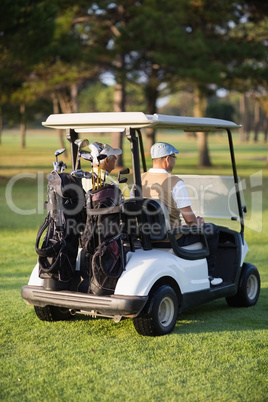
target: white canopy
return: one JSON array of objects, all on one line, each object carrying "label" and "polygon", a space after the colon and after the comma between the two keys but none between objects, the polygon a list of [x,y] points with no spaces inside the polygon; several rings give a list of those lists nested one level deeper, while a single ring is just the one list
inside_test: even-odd
[{"label": "white canopy", "polygon": [[226,129],[236,129],[242,127],[233,122],[224,120],[208,118],[199,118],[178,116],[160,115],[162,114],[147,115],[141,112],[110,112],[108,113],[84,113],[58,114],[50,115],[45,122],[41,123],[46,127],[61,129],[74,129],[78,132],[95,131],[114,131],[114,129],[121,131],[126,128],[136,128],[136,129],[149,127],[165,129],[176,129],[188,132],[199,131],[212,131]]}]

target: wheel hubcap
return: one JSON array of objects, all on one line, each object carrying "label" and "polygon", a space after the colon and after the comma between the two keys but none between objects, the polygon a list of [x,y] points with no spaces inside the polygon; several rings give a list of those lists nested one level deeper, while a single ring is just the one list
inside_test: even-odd
[{"label": "wheel hubcap", "polygon": [[249,299],[252,300],[255,298],[258,290],[258,282],[256,276],[252,275],[250,275],[247,282],[247,294]]},{"label": "wheel hubcap", "polygon": [[174,317],[174,304],[173,300],[169,297],[167,297],[163,299],[159,307],[158,315],[160,324],[164,327],[168,327],[172,321]]}]

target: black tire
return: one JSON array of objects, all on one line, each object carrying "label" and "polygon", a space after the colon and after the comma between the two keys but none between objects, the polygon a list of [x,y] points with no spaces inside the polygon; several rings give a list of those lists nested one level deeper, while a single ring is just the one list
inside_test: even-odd
[{"label": "black tire", "polygon": [[257,269],[254,265],[248,263],[244,263],[243,266],[241,276],[239,281],[239,285],[237,293],[231,297],[226,297],[227,305],[234,307],[248,307],[252,306],[256,304],[258,300],[260,292],[260,277],[259,273]]},{"label": "black tire", "polygon": [[51,321],[49,322],[55,321],[70,320],[73,316],[67,308],[62,308],[54,306],[49,306],[49,305],[44,307],[34,306],[35,312],[38,318],[43,321]]},{"label": "black tire", "polygon": [[140,335],[149,336],[158,336],[165,335],[173,331],[177,320],[178,314],[179,305],[178,298],[173,288],[166,285],[161,286],[153,293],[143,311],[138,316],[133,319],[133,323],[136,330]]}]

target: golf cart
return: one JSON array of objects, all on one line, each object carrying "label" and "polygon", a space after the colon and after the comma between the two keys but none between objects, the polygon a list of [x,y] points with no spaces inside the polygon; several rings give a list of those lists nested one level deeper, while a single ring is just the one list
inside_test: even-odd
[{"label": "golf cart", "polygon": [[[173,331],[179,314],[190,308],[212,300],[224,297],[230,306],[239,307],[249,307],[256,304],[260,291],[260,277],[257,269],[254,265],[244,262],[248,249],[244,236],[244,218],[246,213],[241,186],[237,175],[231,130],[239,128],[235,123],[218,119],[179,117],[163,115],[147,115],[139,112],[125,113],[86,113],[50,115],[43,124],[47,128],[66,129],[66,135],[71,145],[72,165],[74,182],[79,188],[79,200],[86,225],[86,229],[81,229],[75,239],[68,239],[68,251],[74,242],[78,244],[75,254],[75,266],[64,279],[65,273],[59,274],[48,266],[42,270],[40,256],[27,285],[22,287],[22,296],[28,303],[34,306],[37,316],[42,320],[50,321],[71,319],[75,314],[83,314],[95,317],[100,316],[113,318],[116,323],[123,318],[131,318],[138,333],[142,335],[153,336],[165,335]],[[166,207],[160,200],[142,198],[141,171],[147,171],[142,140],[142,130],[147,128],[170,130],[183,130],[187,132],[204,132],[224,130],[228,138],[233,172],[233,176],[179,176],[185,181],[195,214],[219,218],[228,218],[230,222],[237,222],[240,230],[235,230],[227,226],[221,226],[217,251],[217,264],[215,276],[222,278],[223,282],[217,286],[211,286],[208,273],[207,257],[209,253],[205,235],[200,227],[190,228],[184,225],[179,229],[173,230],[170,225],[169,215]],[[132,160],[133,186],[133,197],[125,200],[120,193],[116,204],[102,205],[99,210],[95,209],[97,196],[103,191],[110,192],[119,192],[118,183],[126,180],[119,178],[117,184],[109,184],[95,176],[93,169],[89,172],[81,169],[81,157],[85,166],[87,161],[92,161],[91,153],[81,150],[89,143],[78,138],[88,133],[109,132],[124,132],[129,141]],[[103,217],[116,216],[119,230],[114,236],[119,253],[113,263],[120,261],[121,267],[114,276],[106,273],[111,283],[110,291],[92,285],[93,262],[99,261],[94,255],[95,247],[99,248],[101,243],[90,243],[91,250],[81,243],[89,224],[89,237],[94,239],[96,228],[91,216]],[[187,247],[178,247],[175,234],[191,232],[201,234],[203,241]],[[56,160],[53,173],[58,181],[64,174],[62,170],[63,164]],[[98,253],[98,258],[109,260],[109,248]],[[82,182],[90,179],[92,183],[91,189],[85,193]],[[169,242],[169,248],[164,248],[160,245],[167,238]],[[45,249],[49,235],[44,238],[43,249]],[[56,157],[64,150],[58,150]],[[51,211],[55,206],[52,201]],[[101,155],[102,149],[96,155]],[[164,134],[161,139],[165,141]]]}]

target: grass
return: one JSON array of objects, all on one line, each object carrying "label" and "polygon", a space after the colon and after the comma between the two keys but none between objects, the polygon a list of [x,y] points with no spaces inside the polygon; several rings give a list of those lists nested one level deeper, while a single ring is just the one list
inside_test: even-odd
[{"label": "grass", "polygon": [[[260,298],[256,306],[248,309],[234,309],[227,306],[224,298],[190,310],[182,315],[171,335],[155,338],[140,337],[135,331],[131,320],[123,320],[117,324],[108,319],[93,319],[82,316],[68,322],[47,323],[38,320],[32,307],[27,307],[20,296],[20,288],[27,283],[31,271],[36,261],[34,246],[37,230],[43,220],[42,201],[45,196],[45,174],[41,181],[42,172],[49,173],[55,149],[59,147],[57,138],[48,131],[39,131],[28,136],[27,150],[20,150],[18,133],[6,132],[3,136],[3,143],[0,147],[0,199],[1,205],[0,226],[1,230],[0,261],[1,310],[0,319],[1,344],[0,355],[0,399],[4,401],[112,401],[266,401],[268,392],[268,352],[267,343],[268,315],[268,271],[267,267],[268,253],[268,173],[265,164],[266,150],[262,144],[239,144],[235,137],[235,146],[237,153],[238,172],[247,181],[246,196],[249,208],[249,217],[261,221],[263,225],[246,225],[246,237],[250,250],[246,260],[256,265],[260,271],[262,283]],[[173,142],[181,151],[177,164],[177,172],[188,173],[197,165],[196,144],[194,140],[187,142],[185,136],[176,137],[167,135],[165,140]],[[230,174],[228,152],[223,137],[210,137],[210,146],[213,168],[198,171],[202,173]],[[17,180],[12,188],[13,209],[36,210],[33,215],[20,215],[12,211],[6,201],[6,191],[11,178],[25,172],[35,174],[39,171],[40,191],[37,191],[38,177]],[[254,190],[263,191],[263,211],[254,211],[252,194]],[[262,170],[262,183],[256,188],[250,186],[250,175]],[[125,154],[126,165],[130,164],[130,154]]]}]

